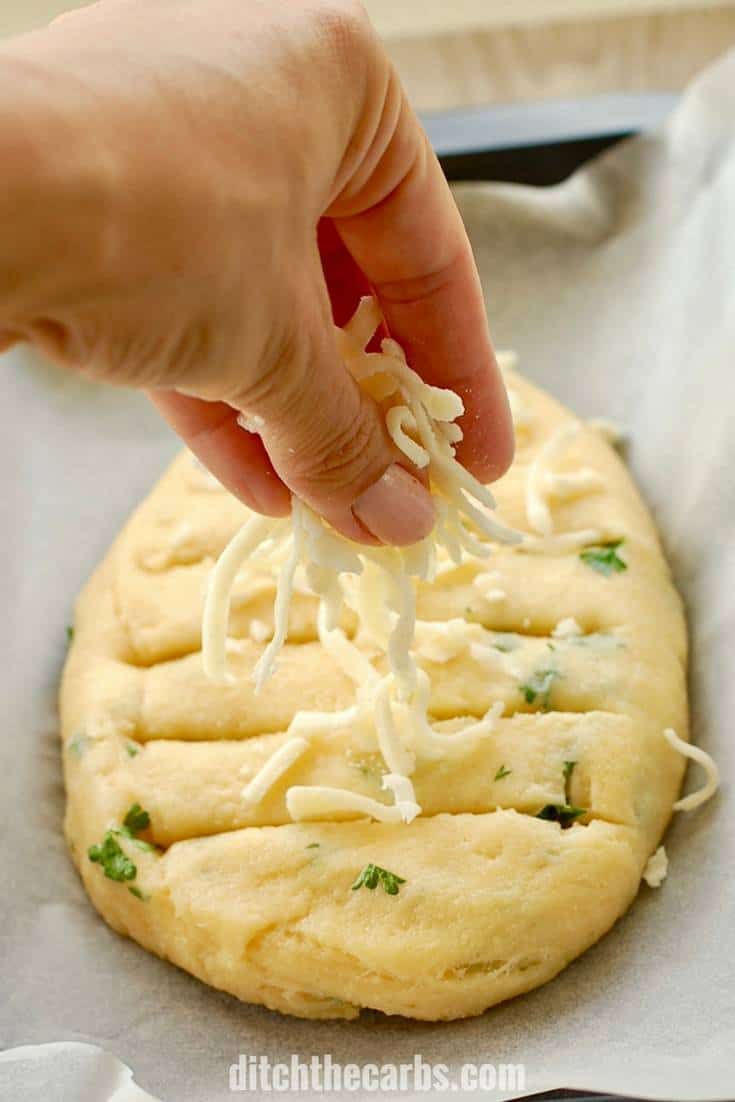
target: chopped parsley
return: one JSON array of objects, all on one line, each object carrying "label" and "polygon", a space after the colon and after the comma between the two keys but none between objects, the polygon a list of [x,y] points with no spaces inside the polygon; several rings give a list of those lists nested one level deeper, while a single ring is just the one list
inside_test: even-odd
[{"label": "chopped parsley", "polygon": [[[88,858],[94,863],[100,864],[107,878],[120,882],[133,881],[137,875],[137,867],[120,846],[118,837],[124,837],[143,850],[155,852],[157,847],[146,841],[137,837],[138,833],[146,829],[150,824],[150,815],[136,802],[130,808],[125,816],[122,827],[111,827],[106,831],[101,844],[91,846],[88,850]],[[131,893],[142,900],[146,899],[139,888],[130,888]]]},{"label": "chopped parsley", "polygon": [[491,646],[502,653],[509,653],[517,649],[520,644],[517,635],[510,633],[497,633]]},{"label": "chopped parsley", "polygon": [[140,751],[141,747],[136,743],[129,740],[126,744],[126,751],[129,757],[134,758]]},{"label": "chopped parsley", "polygon": [[563,762],[563,776],[565,781],[569,781],[571,778],[574,769],[577,763],[575,760],[568,760]]},{"label": "chopped parsley", "polygon": [[106,877],[117,882],[133,881],[137,874],[137,867],[123,851],[112,830],[107,830],[101,845],[94,845],[89,848],[88,855],[91,862],[100,864]]},{"label": "chopped parsley", "polygon": [[365,866],[352,885],[352,891],[357,890],[364,886],[370,890],[375,890],[380,883],[388,895],[397,895],[399,891],[399,885],[406,883],[405,879],[373,863],[369,863]]},{"label": "chopped parsley", "polygon": [[76,733],[69,741],[67,745],[67,753],[77,759],[81,759],[85,753],[89,750],[94,740],[84,733]]},{"label": "chopped parsley", "polygon": [[150,896],[146,895],[141,889],[136,886],[128,886],[128,891],[134,896],[141,901],[146,902],[150,899]]},{"label": "chopped parsley", "polygon": [[581,551],[579,557],[584,563],[605,576],[610,576],[615,573],[625,571],[629,565],[616,553],[624,541],[620,539],[603,545],[590,547]]},{"label": "chopped parsley", "polygon": [[113,833],[129,838],[139,849],[150,852],[155,852],[158,847],[143,839],[138,837],[139,833],[147,828],[150,824],[150,815],[136,802],[131,807],[124,818],[122,827],[113,829]]},{"label": "chopped parsley", "polygon": [[71,625],[67,625],[66,629],[66,633],[67,641],[70,642],[74,639],[74,627]]},{"label": "chopped parsley", "polygon": [[320,843],[316,842],[312,842],[305,847],[307,849],[319,848],[320,847]]},{"label": "chopped parsley", "polygon": [[586,809],[574,807],[567,804],[558,805],[554,804],[547,804],[537,813],[536,817],[543,820],[557,822],[564,828],[568,827],[579,817],[586,813]]},{"label": "chopped parsley", "polygon": [[497,781],[501,780],[510,775],[512,771],[506,768],[504,764],[501,764],[496,773],[493,780]]},{"label": "chopped parsley", "polygon": [[123,828],[132,838],[141,832],[149,827],[150,823],[150,815],[136,802],[129,809],[123,821]]},{"label": "chopped parsley", "polygon": [[520,685],[519,690],[527,704],[534,704],[538,698],[543,711],[549,710],[551,693],[554,683],[561,675],[555,669],[544,669],[535,672],[527,682]]}]

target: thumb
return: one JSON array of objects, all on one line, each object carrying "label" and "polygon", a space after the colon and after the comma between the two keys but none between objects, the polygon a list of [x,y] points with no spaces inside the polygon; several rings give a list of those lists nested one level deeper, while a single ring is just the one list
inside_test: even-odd
[{"label": "thumb", "polygon": [[381,410],[348,373],[339,355],[328,297],[321,274],[307,285],[317,291],[317,301],[293,312],[288,337],[280,342],[281,353],[274,364],[259,373],[258,381],[232,403],[254,421],[276,472],[289,488],[344,535],[357,541],[407,545],[426,537],[434,524],[434,507],[428,490],[410,471],[410,465],[389,438]]}]

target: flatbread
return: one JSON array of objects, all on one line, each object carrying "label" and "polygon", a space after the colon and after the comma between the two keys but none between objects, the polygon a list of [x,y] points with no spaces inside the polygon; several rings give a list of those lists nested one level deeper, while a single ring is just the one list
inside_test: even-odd
[{"label": "flatbread", "polygon": [[[548,396],[510,372],[518,444],[515,464],[495,488],[500,520],[535,537],[531,547],[496,546],[489,561],[470,557],[459,567],[444,563],[435,582],[418,584],[418,659],[431,678],[431,714],[441,732],[460,732],[499,701],[504,709],[491,734],[419,758],[412,779],[422,814],[408,825],[359,819],[291,822],[284,795],[292,785],[330,785],[387,802],[375,734],[348,727],[313,736],[308,749],[257,804],[247,804],[241,790],[281,744],[296,710],[342,710],[354,701],[354,688],[316,638],[316,599],[300,584],[292,604],[289,636],[274,676],[257,696],[249,676],[273,627],[273,572],[266,564],[237,590],[230,626],[232,683],[212,684],[204,675],[200,649],[203,596],[211,566],[249,513],[183,453],[140,506],[79,598],[61,697],[68,843],[93,904],[112,927],[212,985],[241,999],[307,1018],[355,1018],[363,1007],[427,1020],[465,1017],[546,982],[605,933],[635,898],[647,861],[660,842],[679,791],[685,763],[662,734],[666,727],[687,738],[685,619],[652,521],[621,460],[598,429],[582,425]],[[151,816],[148,828],[113,836],[135,867],[134,880],[112,881],[88,854],[136,803]],[[547,539],[529,525],[529,473],[543,489],[555,533]],[[400,877],[399,891],[352,886],[371,863]],[[569,824],[553,821],[555,809],[572,807]],[[567,424],[564,448],[548,448]],[[542,469],[551,449],[554,471]]]}]

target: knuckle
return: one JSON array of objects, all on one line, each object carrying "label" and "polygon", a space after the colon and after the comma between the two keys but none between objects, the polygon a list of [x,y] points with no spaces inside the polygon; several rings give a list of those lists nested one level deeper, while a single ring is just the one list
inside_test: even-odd
[{"label": "knuckle", "polygon": [[376,411],[364,402],[353,413],[345,409],[339,423],[330,424],[320,421],[319,432],[308,436],[295,457],[299,480],[309,487],[311,492],[319,496],[355,497],[378,477],[386,465],[383,439]]},{"label": "knuckle", "polygon": [[257,357],[253,361],[253,367],[244,379],[239,377],[237,386],[232,396],[227,398],[235,407],[261,414],[266,418],[274,417],[286,420],[297,403],[306,367],[307,355],[304,338],[295,319],[291,318],[280,324],[272,326]]},{"label": "knuckle", "polygon": [[322,0],[315,14],[315,18],[324,38],[336,48],[350,50],[356,46],[363,46],[371,35],[371,26],[364,6],[361,0]]}]

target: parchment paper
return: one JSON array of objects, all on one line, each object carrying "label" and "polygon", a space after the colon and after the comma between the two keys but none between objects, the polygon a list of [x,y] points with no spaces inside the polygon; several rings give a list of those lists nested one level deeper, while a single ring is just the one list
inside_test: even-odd
[{"label": "parchment paper", "polygon": [[229,1098],[228,1067],[242,1053],[283,1057],[328,1053],[343,1062],[410,1061],[415,1053],[453,1066],[465,1060],[526,1063],[528,1091],[567,1087],[681,1100],[727,1099],[735,1095],[735,810],[733,806],[735,680],[735,55],[700,79],[664,132],[616,149],[563,186],[542,193],[514,187],[475,186],[459,189],[461,203],[478,254],[496,343],[518,348],[524,370],[582,414],[620,419],[630,434],[629,459],[660,524],[689,612],[692,634],[692,697],[695,740],[717,756],[725,780],[721,793],[707,808],[677,819],[666,840],[670,875],[659,891],[647,889],[614,931],[550,985],[474,1020],[449,1024],[419,1024],[367,1014],[357,1024],[307,1023],[246,1006],[206,987],[110,931],[89,906],[61,840],[62,795],[55,698],[74,596],[128,514],[174,451],[175,442],[139,396],[88,386],[15,352],[2,367],[0,422],[2,565],[0,572],[2,715],[0,739],[0,820],[2,842],[0,1038],[4,1047],[70,1039],[98,1044],[131,1066],[140,1085],[166,1102],[217,1102]]}]

